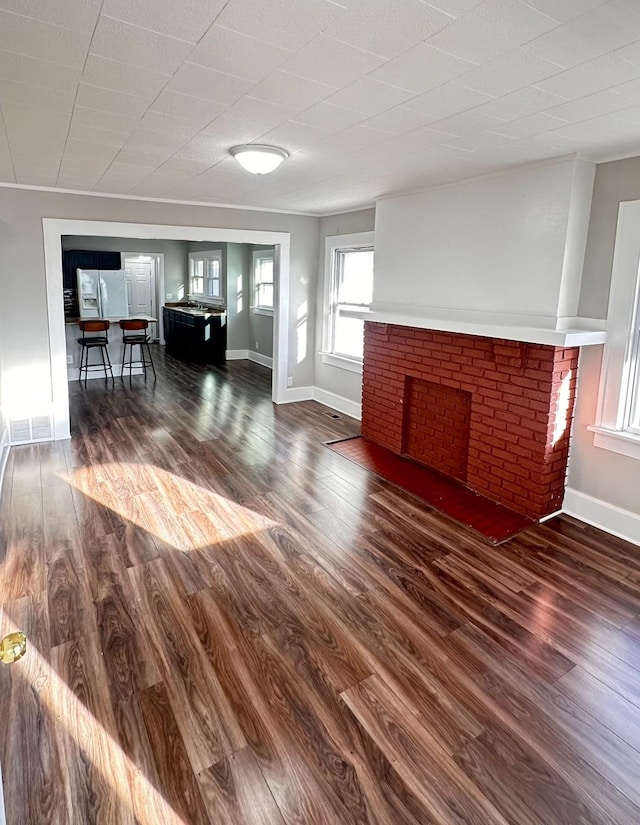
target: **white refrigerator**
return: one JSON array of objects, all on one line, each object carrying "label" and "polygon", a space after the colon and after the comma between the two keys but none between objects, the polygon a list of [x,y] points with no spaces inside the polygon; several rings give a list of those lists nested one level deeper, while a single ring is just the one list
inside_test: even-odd
[{"label": "white refrigerator", "polygon": [[127,287],[124,270],[89,270],[77,269],[79,307],[81,318],[123,318],[129,315]]}]

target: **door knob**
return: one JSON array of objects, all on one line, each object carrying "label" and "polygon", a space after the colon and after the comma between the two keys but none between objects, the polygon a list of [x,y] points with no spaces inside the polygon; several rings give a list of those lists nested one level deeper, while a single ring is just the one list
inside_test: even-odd
[{"label": "door knob", "polygon": [[27,642],[25,634],[20,631],[16,631],[5,636],[0,642],[0,660],[5,664],[11,664],[17,661],[23,657],[27,648]]}]

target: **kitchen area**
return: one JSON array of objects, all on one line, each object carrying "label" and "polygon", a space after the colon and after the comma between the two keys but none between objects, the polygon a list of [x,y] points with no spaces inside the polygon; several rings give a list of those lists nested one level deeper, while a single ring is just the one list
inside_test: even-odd
[{"label": "kitchen area", "polygon": [[[143,319],[149,323],[147,335],[153,346],[166,346],[166,353],[187,363],[223,367],[227,359],[250,359],[270,368],[273,351],[273,302],[275,258],[274,247],[260,247],[249,244],[77,236],[62,236],[63,282],[68,380],[78,380],[82,354],[80,322],[95,319],[107,319],[110,323],[106,348],[114,376],[121,374],[123,344],[119,321],[126,319]],[[105,378],[105,370],[97,369],[85,374],[87,378]],[[101,351],[92,355],[91,362],[101,364]],[[142,367],[134,364],[133,375],[142,373]]]}]

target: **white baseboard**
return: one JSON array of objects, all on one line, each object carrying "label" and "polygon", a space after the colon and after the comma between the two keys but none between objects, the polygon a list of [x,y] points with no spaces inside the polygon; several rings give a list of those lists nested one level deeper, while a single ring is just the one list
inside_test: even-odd
[{"label": "white baseboard", "polygon": [[273,359],[258,352],[245,349],[241,349],[239,350],[226,350],[226,360],[249,360],[269,368],[273,370]]},{"label": "white baseboard", "polygon": [[[5,471],[9,455],[10,447],[9,429],[5,426],[0,437],[0,495],[2,491],[2,485]],[[0,420],[2,420],[2,416],[0,416]]]},{"label": "white baseboard", "polygon": [[312,386],[296,387],[286,389],[282,398],[277,401],[277,403],[293,403],[301,401],[314,400],[332,409],[360,420],[361,416],[361,405],[343,397],[320,388]]},{"label": "white baseboard", "polygon": [[563,512],[618,537],[640,546],[640,515],[600,500],[571,488],[566,488],[563,506]]},{"label": "white baseboard", "polygon": [[248,359],[253,362],[257,363],[270,369],[273,369],[273,359],[258,352],[252,351],[248,351]]},{"label": "white baseboard", "polygon": [[306,387],[297,387],[287,388],[277,403],[293,403],[302,401],[313,400],[314,396],[314,386],[308,386]]},{"label": "white baseboard", "polygon": [[318,402],[335,410],[361,421],[362,413],[362,409],[361,404],[318,387],[314,387],[313,399]]}]

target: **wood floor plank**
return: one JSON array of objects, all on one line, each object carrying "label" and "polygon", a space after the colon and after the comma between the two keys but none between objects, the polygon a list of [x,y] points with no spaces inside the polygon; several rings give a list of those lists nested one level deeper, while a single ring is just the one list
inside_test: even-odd
[{"label": "wood floor plank", "polygon": [[[439,665],[434,654],[433,637],[424,631],[411,615],[389,602],[387,594],[372,592],[360,598],[365,602],[379,621],[379,627],[387,631],[386,645],[372,661],[371,665],[385,682],[416,713],[422,724],[451,756],[465,743],[477,737],[484,729],[484,721],[466,707],[448,681],[443,681],[443,670]],[[402,634],[397,631],[401,626]]]},{"label": "wood floor plank", "polygon": [[556,591],[561,595],[569,593],[580,605],[620,628],[633,618],[636,614],[605,593],[594,587],[594,582],[583,583],[575,579],[570,570],[560,568],[547,560],[539,558],[536,552],[532,552],[531,538],[517,535],[505,548],[505,552],[517,558],[526,570],[535,576],[537,582]]},{"label": "wood floor plank", "polygon": [[[331,527],[331,534],[318,529],[317,522],[311,520],[312,516],[317,517],[321,513],[326,514],[325,510],[312,514],[299,514],[279,496],[269,493],[266,497],[273,507],[274,517],[292,526],[308,543],[307,550],[332,576],[340,581],[352,594],[357,595],[375,586],[375,581],[364,567],[349,551],[349,540],[345,535],[342,526],[334,521]],[[325,521],[331,519],[331,515],[327,513],[324,517]],[[353,532],[351,539],[355,540],[357,533]],[[335,542],[336,537],[340,543]]]},{"label": "wood floor plank", "polygon": [[202,773],[198,777],[203,796],[212,821],[219,825],[235,825],[240,822],[250,825],[286,825],[250,749],[245,748],[226,758]]},{"label": "wood floor plank", "polygon": [[352,814],[341,805],[330,777],[343,766],[340,757],[325,764],[319,760],[322,753],[329,754],[322,731],[304,706],[297,702],[292,705],[287,701],[288,680],[278,681],[270,659],[263,649],[262,656],[221,605],[213,592],[201,591],[189,598],[201,636],[223,687],[229,696],[238,721],[285,821],[299,824],[312,823],[322,825],[328,821],[354,822]]},{"label": "wood floor plank", "polygon": [[16,499],[24,495],[30,496],[42,493],[42,484],[40,464],[39,448],[37,444],[23,446],[19,451],[14,453],[12,460],[12,499]]},{"label": "wood floor plank", "polygon": [[451,654],[463,671],[474,675],[474,689],[478,703],[487,707],[504,727],[530,748],[574,788],[579,788],[589,808],[607,823],[631,822],[640,815],[638,805],[638,761],[633,750],[606,728],[537,677],[523,680],[521,667],[505,657],[495,642],[480,629],[460,628],[450,636]]},{"label": "wood floor plank", "polygon": [[244,746],[245,741],[228,700],[201,647],[162,559],[130,569],[132,583],[147,632],[149,644],[153,650],[168,694],[173,712],[182,731],[185,744],[194,772],[198,773]]},{"label": "wood floor plank", "polygon": [[273,653],[286,661],[292,679],[303,681],[308,699],[344,752],[348,754],[356,774],[358,786],[363,792],[361,798],[365,808],[359,813],[362,821],[381,823],[424,823],[433,821],[427,811],[416,796],[407,786],[390,761],[360,724],[329,680],[314,646],[308,643],[302,631],[283,626],[276,632],[265,639]]},{"label": "wood floor plank", "polygon": [[[438,569],[436,561],[431,572],[426,573],[435,589],[441,589],[451,601],[463,610],[468,619],[479,625],[507,651],[515,652],[526,660],[531,670],[550,682],[554,682],[573,667],[575,663],[552,646],[485,601],[479,590],[466,588],[461,582],[442,569]],[[477,599],[472,597],[474,593],[478,593]]]},{"label": "wood floor plank", "polygon": [[640,753],[640,708],[627,700],[619,693],[580,667],[576,667],[555,683],[558,690],[581,707]]},{"label": "wood floor plank", "polygon": [[124,563],[120,555],[118,543],[114,536],[99,537],[85,548],[90,586],[94,600],[97,628],[109,684],[114,702],[161,681],[160,673],[149,644],[141,630],[141,618],[128,577]]},{"label": "wood floor plank", "polygon": [[44,545],[42,506],[42,495],[40,490],[15,496],[12,488],[9,523],[6,533],[7,540],[4,564],[4,586],[3,601],[11,601],[26,595],[32,595],[46,588],[45,550]]},{"label": "wood floor plank", "polygon": [[56,646],[96,631],[94,612],[89,588],[81,557],[82,549],[78,547],[77,540],[58,540],[47,546],[47,589],[49,609],[51,640],[52,646]]},{"label": "wood floor plank", "polygon": [[[553,610],[546,610],[535,600],[529,598],[528,592],[522,595],[519,601],[504,596],[500,597],[476,576],[465,571],[457,574],[461,582],[476,582],[469,585],[482,595],[483,599],[537,638],[561,653],[570,661],[578,663],[586,670],[592,673],[636,705],[640,705],[639,680],[640,661],[637,656],[637,645],[619,633],[614,637],[603,632],[602,644],[598,643],[597,629],[583,631],[581,627],[576,628],[572,616],[554,614]],[[541,626],[540,615],[544,614],[545,621]]]},{"label": "wood floor plank", "polygon": [[507,733],[498,729],[484,731],[480,737],[467,745],[456,755],[455,761],[508,819],[521,825],[572,825],[576,822],[598,824],[605,822],[597,813],[592,812],[568,783],[538,757],[530,752]]},{"label": "wood floor plank", "polygon": [[167,691],[162,683],[158,683],[118,702],[115,707],[116,722],[119,732],[119,741],[132,764],[138,768],[130,777],[135,816],[142,822],[178,825],[187,822],[191,825],[205,825],[216,822],[209,815],[189,760],[181,733],[171,708]]},{"label": "wood floor plank", "polygon": [[76,825],[87,822],[134,825],[135,821],[126,761],[116,739],[116,727],[101,656],[97,634],[84,636],[53,648],[51,652],[52,675],[51,700],[57,716],[56,722],[61,729],[61,765],[66,773],[65,784],[67,792],[67,821]]},{"label": "wood floor plank", "polygon": [[3,605],[0,633],[5,634],[21,628],[28,638],[28,649],[24,658],[9,667],[2,666],[3,728],[3,747],[1,756],[5,807],[8,825],[30,825],[44,821],[53,822],[69,821],[68,814],[67,772],[64,763],[61,732],[57,723],[56,710],[50,700],[52,691],[50,666],[44,656],[48,653],[48,621],[46,597],[44,593],[36,596],[26,596]]},{"label": "wood floor plank", "polygon": [[377,676],[373,676],[343,693],[343,699],[383,752],[394,761],[407,785],[423,803],[438,823],[455,823],[482,822],[493,825],[506,825],[507,821],[431,737],[426,730],[416,725],[408,710]]}]

